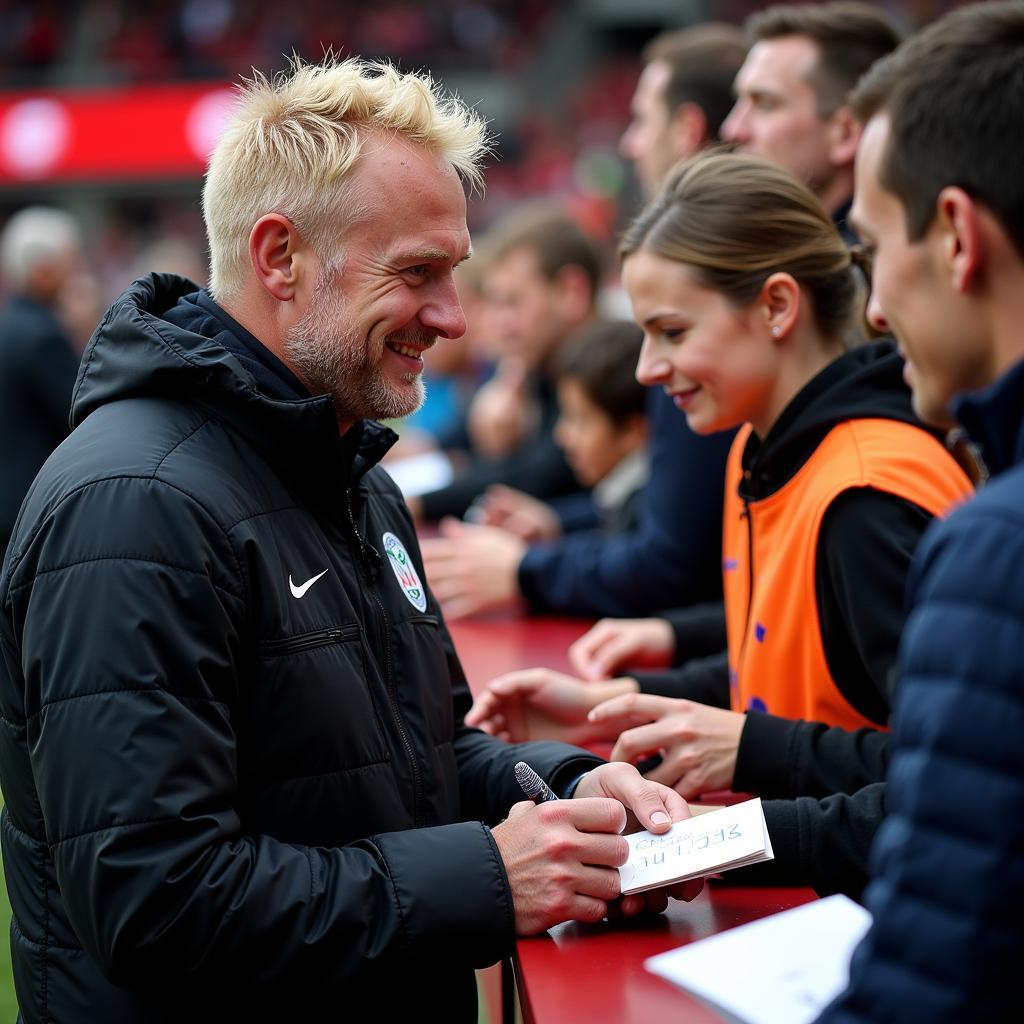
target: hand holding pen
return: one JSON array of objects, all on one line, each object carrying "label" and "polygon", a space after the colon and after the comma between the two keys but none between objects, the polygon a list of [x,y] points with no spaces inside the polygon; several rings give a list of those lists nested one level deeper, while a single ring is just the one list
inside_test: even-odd
[{"label": "hand holding pen", "polygon": [[[670,816],[680,819],[689,815],[684,800],[672,791],[643,779],[632,766],[624,764],[602,765],[587,773],[578,784],[573,799],[559,800],[535,771],[523,762],[514,771],[520,786],[536,803],[520,802],[513,807],[507,820],[491,830],[502,858],[513,899],[517,935],[532,935],[566,919],[595,922],[608,915],[611,904],[617,913],[632,914],[653,906],[651,900],[664,900],[664,894],[630,896],[620,900],[618,866],[625,862],[629,847],[621,835],[626,825],[628,806],[650,827],[661,832],[670,826]],[[665,817],[664,823],[651,820],[658,812]]]}]

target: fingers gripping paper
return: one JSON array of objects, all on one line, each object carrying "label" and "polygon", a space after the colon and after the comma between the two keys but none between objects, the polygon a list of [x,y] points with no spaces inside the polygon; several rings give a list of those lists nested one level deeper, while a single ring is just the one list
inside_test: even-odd
[{"label": "fingers gripping paper", "polygon": [[676,823],[669,832],[659,835],[643,831],[626,836],[630,849],[629,859],[619,870],[622,895],[640,892],[772,859],[773,854],[760,799],[754,799]]}]

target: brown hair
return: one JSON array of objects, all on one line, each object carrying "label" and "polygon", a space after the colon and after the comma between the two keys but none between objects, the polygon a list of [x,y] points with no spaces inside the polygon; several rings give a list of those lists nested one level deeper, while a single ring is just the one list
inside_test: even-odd
[{"label": "brown hair", "polygon": [[565,267],[573,266],[582,269],[590,285],[592,299],[596,299],[602,276],[602,254],[598,244],[587,235],[574,220],[559,207],[548,203],[540,202],[516,207],[496,224],[488,234],[486,240],[488,261],[492,265],[515,250],[525,249],[535,256],[540,274],[551,283]]},{"label": "brown hair", "polygon": [[618,252],[623,259],[642,249],[689,266],[699,283],[720,293],[739,308],[753,303],[767,278],[775,272],[790,273],[810,298],[816,324],[827,338],[841,340],[851,318],[858,292],[851,255],[827,213],[808,188],[771,163],[755,157],[720,152],[697,155],[672,171],[660,194],[635,219],[625,233]]},{"label": "brown hair", "polygon": [[818,58],[808,80],[816,95],[819,116],[826,118],[846,103],[848,95],[863,74],[878,60],[894,50],[901,42],[901,33],[884,13],[872,5],[846,0],[833,2],[774,6],[750,16],[744,24],[752,43],[789,36],[807,36],[818,46]]},{"label": "brown hair", "polygon": [[644,334],[635,323],[627,321],[599,321],[581,328],[567,342],[557,357],[556,372],[558,379],[571,378],[577,381],[588,398],[617,425],[623,424],[630,416],[645,414],[647,389],[637,381],[635,375]]},{"label": "brown hair", "polygon": [[905,210],[908,239],[921,239],[933,221],[938,195],[946,186],[957,185],[992,210],[1023,257],[1024,253],[1024,147],[1021,142],[1020,112],[1024,107],[1024,6],[1017,2],[980,3],[955,11],[922,30],[867,74],[850,99],[856,117],[865,122],[879,112],[889,115],[890,133],[880,167],[880,184],[899,198]]},{"label": "brown hair", "polygon": [[664,102],[670,118],[683,103],[693,103],[705,114],[707,138],[715,138],[734,103],[733,82],[745,58],[747,49],[742,32],[734,26],[724,23],[709,22],[695,27],[671,31],[656,36],[645,48],[642,54],[644,65],[659,62],[669,66],[670,76],[664,88]]}]

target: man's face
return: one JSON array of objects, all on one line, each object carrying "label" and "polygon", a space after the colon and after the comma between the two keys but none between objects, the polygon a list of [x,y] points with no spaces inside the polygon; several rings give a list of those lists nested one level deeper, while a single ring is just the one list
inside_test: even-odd
[{"label": "man's face", "polygon": [[922,419],[940,426],[950,426],[949,402],[956,393],[985,386],[989,379],[989,349],[976,335],[973,325],[944,270],[943,242],[935,223],[919,241],[909,242],[904,206],[897,196],[880,185],[879,174],[889,135],[889,119],[883,115],[873,118],[863,132],[855,166],[855,201],[850,217],[867,246],[874,251],[872,292],[868,308],[869,319],[877,329],[893,333],[906,360],[904,376],[913,390],[914,409]]},{"label": "man's face", "polygon": [[541,272],[536,254],[528,248],[515,248],[497,259],[489,266],[484,278],[484,293],[489,309],[489,324],[502,353],[519,357],[529,369],[537,369],[571,328],[562,310],[561,291],[557,281],[550,281]]},{"label": "man's face", "polygon": [[739,150],[763,157],[785,170],[820,195],[835,172],[830,159],[830,121],[819,116],[817,94],[808,81],[818,59],[818,46],[806,36],[787,36],[760,41],[753,46],[736,78],[737,101],[722,127],[721,133],[723,140],[736,143]]},{"label": "man's face", "polygon": [[631,120],[620,141],[619,148],[621,154],[632,163],[645,194],[649,198],[656,194],[662,180],[676,160],[671,133],[671,119],[665,100],[665,89],[671,74],[669,65],[661,61],[654,61],[645,66],[639,78],[631,103]]},{"label": "man's face", "polygon": [[332,394],[340,422],[349,423],[362,418],[387,419],[411,414],[423,402],[422,354],[440,338],[458,338],[465,332],[465,321],[453,279],[453,267],[468,255],[470,248],[463,188],[453,168],[423,148],[397,139],[370,138],[348,182],[355,193],[369,197],[369,210],[344,231],[335,258],[320,264],[318,282],[301,315],[288,334],[284,347],[285,358],[312,392]]}]

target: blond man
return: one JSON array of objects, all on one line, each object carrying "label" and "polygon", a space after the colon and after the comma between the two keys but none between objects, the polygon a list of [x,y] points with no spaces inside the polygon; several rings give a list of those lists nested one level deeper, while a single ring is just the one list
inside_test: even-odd
[{"label": "blond man", "polygon": [[[550,744],[510,748],[462,725],[470,696],[438,608],[426,587],[411,519],[395,487],[375,464],[394,438],[373,419],[405,414],[421,401],[422,352],[465,330],[451,271],[470,252],[463,185],[478,183],[487,138],[480,118],[422,77],[350,60],[249,82],[211,162],[203,200],[211,253],[210,292],[167,274],[143,277],[114,304],[90,344],[73,402],[74,433],[36,478],[3,565],[0,625],[4,859],[14,912],[12,953],[22,1020],[119,1022],[361,1019],[381,1006],[390,1020],[437,1010],[444,1020],[476,1019],[472,970],[504,955],[515,938],[569,918],[598,920],[616,897],[627,815],[660,831],[688,811],[677,795],[573,748]],[[512,765],[526,758],[564,800],[542,806],[520,803]]]}]

